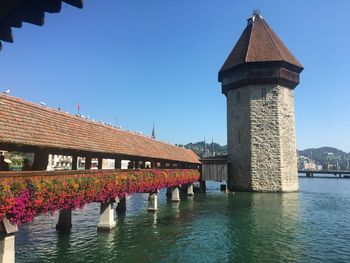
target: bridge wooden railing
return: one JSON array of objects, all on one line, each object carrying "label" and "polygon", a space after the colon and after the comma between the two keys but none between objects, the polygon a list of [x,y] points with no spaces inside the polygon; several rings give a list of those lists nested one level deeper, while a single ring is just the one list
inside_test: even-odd
[{"label": "bridge wooden railing", "polygon": [[[94,170],[72,170],[50,171],[0,171],[0,183],[3,182],[10,183],[17,182],[22,179],[29,179],[36,182],[43,180],[59,180],[63,181],[70,178],[85,176],[97,175],[101,176],[105,175],[106,176],[111,175],[120,176],[127,175],[131,173],[137,174],[138,173],[157,171],[159,172],[166,171],[171,171],[172,169],[106,169],[100,170],[96,169]],[[196,171],[196,169],[174,169],[176,171]]]}]

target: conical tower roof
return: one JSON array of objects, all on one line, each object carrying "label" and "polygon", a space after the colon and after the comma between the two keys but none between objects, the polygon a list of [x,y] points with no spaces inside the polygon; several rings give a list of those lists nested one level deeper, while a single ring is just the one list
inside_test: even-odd
[{"label": "conical tower roof", "polygon": [[288,64],[294,68],[299,73],[303,70],[303,66],[293,55],[287,48],[280,39],[273,31],[259,13],[256,12],[252,17],[248,19],[248,24],[235,46],[223,65],[219,73],[219,79],[222,72],[229,70],[246,63],[267,62],[283,62]]}]

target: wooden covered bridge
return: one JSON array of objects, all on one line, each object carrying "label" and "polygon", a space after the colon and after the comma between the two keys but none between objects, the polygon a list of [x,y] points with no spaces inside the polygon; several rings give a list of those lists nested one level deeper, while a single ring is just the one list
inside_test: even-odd
[{"label": "wooden covered bridge", "polygon": [[[14,233],[17,229],[16,225],[22,223],[29,222],[36,216],[43,214],[59,211],[58,229],[69,229],[71,225],[71,210],[81,207],[90,202],[101,202],[100,221],[97,225],[99,229],[109,229],[115,227],[113,204],[117,199],[118,205],[117,210],[123,212],[126,206],[125,195],[140,192],[149,193],[149,205],[148,210],[153,211],[157,210],[157,194],[160,188],[168,187],[168,196],[171,201],[180,201],[180,184],[189,195],[193,195],[193,187],[192,183],[199,180],[200,176],[199,170],[200,162],[199,158],[193,151],[162,142],[150,137],[116,128],[102,123],[83,118],[4,94],[0,94],[0,150],[11,152],[32,153],[34,160],[24,171],[0,171],[0,232],[3,237],[2,243],[14,243]],[[46,171],[50,154],[71,156],[72,162],[71,169],[64,171]],[[102,170],[102,159],[114,159],[114,169]],[[77,158],[85,158],[85,170],[77,170]],[[3,258],[13,258],[14,251],[1,251]],[[128,169],[120,169],[122,160],[128,160],[131,164]],[[91,170],[91,161],[95,157],[98,161],[97,170]],[[22,206],[16,207],[19,202]]]}]

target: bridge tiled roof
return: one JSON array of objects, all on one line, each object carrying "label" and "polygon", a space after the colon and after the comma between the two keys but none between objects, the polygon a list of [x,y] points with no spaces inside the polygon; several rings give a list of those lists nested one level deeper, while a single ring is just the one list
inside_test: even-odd
[{"label": "bridge tiled roof", "polygon": [[27,146],[54,149],[82,151],[87,152],[125,155],[177,161],[191,163],[200,163],[199,158],[193,151],[158,141],[150,137],[126,131],[66,113],[29,102],[4,94],[0,94],[0,144],[8,144],[18,146]]},{"label": "bridge tiled roof", "polygon": [[265,21],[259,14],[256,14],[248,20],[248,24],[221,69],[220,72],[228,70],[244,63],[261,62],[285,62],[293,65],[301,69],[303,68],[302,64],[296,59]]}]

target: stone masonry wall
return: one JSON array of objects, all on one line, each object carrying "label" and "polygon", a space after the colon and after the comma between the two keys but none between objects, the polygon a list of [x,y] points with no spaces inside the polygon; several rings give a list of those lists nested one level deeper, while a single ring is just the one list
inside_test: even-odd
[{"label": "stone masonry wall", "polygon": [[[250,141],[250,112],[249,89],[243,88],[238,88],[240,89],[230,90],[227,94],[227,117],[228,149],[227,147],[229,164],[228,167],[228,186],[231,191],[236,190],[246,191],[250,189],[251,180],[250,175],[251,162]],[[240,94],[240,99],[238,99],[238,94]]]},{"label": "stone masonry wall", "polygon": [[280,135],[282,151],[282,191],[287,192],[298,191],[299,187],[298,179],[297,162],[296,136],[295,125],[294,102],[294,91],[290,89],[281,87],[280,97],[281,95],[280,104],[280,118],[281,128]]},{"label": "stone masonry wall", "polygon": [[[260,191],[276,192],[297,191],[298,187],[294,116],[294,101],[293,90],[277,85],[253,85],[240,88],[241,89],[232,90],[227,93],[228,147],[228,157],[231,164],[229,170],[229,186],[231,190]],[[266,89],[266,99],[262,95],[262,88]],[[237,93],[240,93],[240,103],[237,103]]]},{"label": "stone masonry wall", "polygon": [[[282,187],[281,172],[281,156],[280,135],[279,124],[280,126],[279,113],[279,89],[273,85],[257,86],[259,85],[246,87],[250,90],[251,125],[251,143],[252,153],[251,169],[252,191],[280,191]],[[262,87],[266,88],[266,99],[262,99]]]}]

